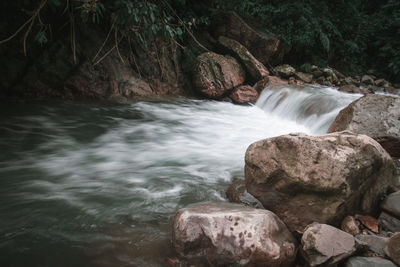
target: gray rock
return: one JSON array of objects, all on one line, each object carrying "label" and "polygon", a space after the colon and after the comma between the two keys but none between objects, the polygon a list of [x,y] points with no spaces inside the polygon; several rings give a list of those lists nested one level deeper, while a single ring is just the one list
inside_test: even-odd
[{"label": "gray rock", "polygon": [[267,210],[255,209],[236,204],[226,203],[204,203],[192,205],[179,210],[176,215],[174,220],[173,235],[173,244],[176,250],[180,255],[188,258],[195,257],[199,257],[206,258],[211,265],[268,266],[293,266],[296,257],[298,246],[296,241],[284,224],[276,215]]},{"label": "gray rock", "polygon": [[315,221],[332,224],[339,225],[347,214],[366,213],[377,212],[381,198],[389,188],[399,185],[395,167],[392,159],[382,147],[370,137],[363,135],[358,135],[348,132],[341,132],[318,136],[299,136],[285,135],[262,140],[251,144],[247,150],[245,158],[245,178],[247,191],[257,198],[265,208],[274,212],[284,221],[291,231],[298,230],[302,231],[307,225]]},{"label": "gray rock", "polygon": [[371,76],[367,75],[363,75],[365,76],[362,76],[361,81],[362,84],[369,85],[374,85],[375,83],[374,84],[374,80]]},{"label": "gray rock", "polygon": [[384,212],[382,212],[379,217],[378,219],[380,224],[382,228],[391,232],[400,232],[400,220]]},{"label": "gray rock", "polygon": [[226,192],[226,195],[229,201],[233,203],[238,203],[243,204],[247,206],[255,208],[264,209],[264,208],[260,201],[255,198],[255,197],[248,193],[246,189],[244,180],[237,180],[232,183],[229,187]]},{"label": "gray rock", "polygon": [[377,257],[360,257],[356,256],[358,257],[352,257],[348,259],[345,265],[345,267],[396,267],[396,265],[392,262],[388,260]]},{"label": "gray rock", "polygon": [[351,256],[357,249],[355,240],[353,236],[330,225],[324,224],[313,223],[306,228],[301,240],[301,253],[303,257],[310,266],[317,266],[323,264],[326,266],[333,265]]},{"label": "gray rock", "polygon": [[400,98],[390,96],[378,95],[367,95],[353,102],[348,106],[342,110],[340,112],[330,127],[328,133],[348,130],[355,133],[368,135],[378,141],[389,153],[393,158],[400,158]]},{"label": "gray rock", "polygon": [[294,74],[297,79],[298,77],[298,79],[303,81],[307,83],[311,83],[313,79],[313,75],[311,74],[309,74],[301,72],[295,72]]},{"label": "gray rock", "polygon": [[296,71],[293,67],[287,64],[282,64],[284,65],[280,65],[274,68],[275,71],[280,77],[285,78],[289,78],[289,77],[294,75]]},{"label": "gray rock", "polygon": [[379,255],[385,255],[384,249],[389,239],[390,238],[374,235],[356,235],[355,238],[365,244],[369,250]]},{"label": "gray rock", "polygon": [[383,210],[392,215],[398,219],[400,219],[400,191],[396,191],[398,192],[393,193],[386,197],[386,199],[382,202],[381,207]]}]

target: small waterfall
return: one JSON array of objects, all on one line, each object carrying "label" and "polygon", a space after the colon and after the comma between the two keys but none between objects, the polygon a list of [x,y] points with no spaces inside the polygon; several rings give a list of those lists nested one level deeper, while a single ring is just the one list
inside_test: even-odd
[{"label": "small waterfall", "polygon": [[307,85],[308,86],[298,86],[286,87],[276,90],[272,90],[267,88],[263,91],[256,104],[257,108],[258,107],[268,114],[292,121],[305,126],[310,129],[313,134],[321,134],[326,133],[331,123],[333,122],[339,111],[355,100],[363,95],[357,94],[350,94],[339,92],[333,88]]}]

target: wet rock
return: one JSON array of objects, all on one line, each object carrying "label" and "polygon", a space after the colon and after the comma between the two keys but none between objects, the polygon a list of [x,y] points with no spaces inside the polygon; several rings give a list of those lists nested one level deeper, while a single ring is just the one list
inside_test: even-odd
[{"label": "wet rock", "polygon": [[398,180],[395,167],[392,159],[382,147],[370,137],[363,135],[358,135],[348,132],[342,132],[318,136],[300,136],[286,135],[262,140],[251,144],[247,150],[245,158],[245,179],[248,192],[260,200],[264,207],[274,212],[286,223],[290,230],[302,230],[305,226],[314,221],[339,225],[346,215],[357,212],[370,214],[376,212],[381,198],[388,190],[398,184]]},{"label": "wet rock", "polygon": [[367,75],[363,75],[365,76],[362,76],[361,81],[362,84],[369,85],[374,85],[375,83],[374,84],[374,80],[371,76]]},{"label": "wet rock", "polygon": [[229,201],[233,203],[238,203],[243,204],[247,206],[255,208],[264,209],[263,205],[253,196],[247,192],[244,180],[237,180],[232,183],[229,187],[226,192],[226,195]]},{"label": "wet rock", "polygon": [[246,21],[234,12],[225,13],[223,12],[219,12],[212,18],[213,30],[215,37],[224,36],[233,39],[239,42],[250,51],[250,53],[262,63],[265,64],[269,63],[276,64],[275,62],[281,62],[284,55],[288,53],[290,49],[290,47],[284,43],[274,34],[266,30],[265,26],[258,25]]},{"label": "wet rock", "polygon": [[339,89],[338,90],[343,92],[352,93],[361,93],[361,92],[360,88],[354,85],[350,84],[351,85],[346,85],[339,87]]},{"label": "wet rock", "polygon": [[385,87],[384,90],[386,93],[393,94],[397,94],[398,92],[398,90],[393,87],[389,86],[387,87]]},{"label": "wet rock", "polygon": [[333,69],[329,68],[326,68],[322,69],[322,71],[324,75],[326,78],[330,78],[330,82],[335,83],[337,83],[339,80]]},{"label": "wet rock", "polygon": [[234,90],[230,95],[230,97],[235,103],[240,104],[250,103],[254,103],[258,100],[259,94],[256,89],[248,85],[243,85],[234,89]]},{"label": "wet rock", "polygon": [[378,219],[382,228],[391,232],[400,232],[400,219],[398,219],[384,212],[382,212],[379,217]]},{"label": "wet rock", "polygon": [[307,83],[311,83],[313,79],[313,75],[311,74],[309,74],[301,72],[295,72],[294,74],[296,78],[297,78]]},{"label": "wet rock", "polygon": [[252,78],[253,82],[258,81],[269,75],[267,68],[260,62],[243,46],[238,42],[232,39],[222,36],[220,36],[218,40],[220,44],[236,56],[245,67],[246,70],[250,76]]},{"label": "wet rock", "polygon": [[390,83],[384,79],[379,79],[374,82],[376,86],[385,87],[391,86],[390,85]]},{"label": "wet rock", "polygon": [[346,130],[356,133],[368,135],[378,141],[393,158],[400,158],[400,98],[390,96],[378,95],[367,95],[353,102],[348,106],[342,110],[340,112],[330,127],[328,133],[336,132]]},{"label": "wet rock", "polygon": [[384,211],[394,216],[399,219],[400,219],[400,191],[398,191],[396,192],[391,194],[387,196],[385,200],[382,202],[381,207]]},{"label": "wet rock", "polygon": [[312,74],[315,79],[323,76],[323,73],[320,69],[316,69],[312,71]]},{"label": "wet rock", "polygon": [[342,222],[341,227],[342,230],[354,236],[360,234],[359,223],[353,216],[346,216]]},{"label": "wet rock", "polygon": [[207,52],[198,56],[194,72],[193,81],[196,90],[210,98],[219,99],[229,92],[229,91],[243,83],[245,79],[245,73],[240,64],[233,57],[219,55],[212,52]]},{"label": "wet rock", "polygon": [[400,265],[400,233],[396,233],[391,237],[390,238],[385,249],[386,254],[387,254],[392,261],[398,265]]},{"label": "wet rock", "polygon": [[310,266],[318,266],[323,264],[325,266],[333,265],[351,256],[357,249],[355,240],[353,236],[336,228],[326,224],[313,223],[306,228],[301,240],[301,253],[303,257]]},{"label": "wet rock", "polygon": [[226,203],[204,203],[192,205],[178,211],[174,219],[173,236],[173,245],[178,253],[188,258],[193,257],[203,257],[207,259],[211,265],[226,265],[233,264],[237,265],[262,266],[292,266],[295,260],[297,252],[297,243],[282,221],[274,214],[268,210],[255,209],[236,204]]},{"label": "wet rock", "polygon": [[280,89],[280,88],[288,86],[288,81],[283,80],[278,77],[274,76],[269,76],[268,88],[271,89]]},{"label": "wet rock", "polygon": [[289,77],[294,75],[296,71],[293,67],[287,64],[282,64],[284,65],[280,65],[274,68],[275,71],[280,77],[285,78],[289,78]]},{"label": "wet rock", "polygon": [[362,257],[356,256],[358,257],[352,257],[348,259],[344,266],[347,267],[396,267],[396,265],[392,262],[388,260],[377,257]]}]

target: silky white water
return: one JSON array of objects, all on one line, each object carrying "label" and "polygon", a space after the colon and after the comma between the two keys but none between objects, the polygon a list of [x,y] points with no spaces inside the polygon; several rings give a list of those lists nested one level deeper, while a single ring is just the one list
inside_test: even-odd
[{"label": "silky white water", "polygon": [[64,102],[5,103],[1,108],[0,127],[0,196],[1,200],[0,211],[0,266],[114,266],[163,265],[165,257],[174,254],[170,245],[171,221],[176,210],[191,203],[208,200],[225,201],[225,191],[233,177],[243,178],[244,157],[246,149],[252,142],[265,138],[295,132],[318,134],[325,133],[330,124],[341,109],[360,96],[341,93],[331,88],[310,87],[300,88],[292,87],[274,91],[265,90],[255,106],[241,106],[223,102],[187,99],[181,99],[123,104]]}]

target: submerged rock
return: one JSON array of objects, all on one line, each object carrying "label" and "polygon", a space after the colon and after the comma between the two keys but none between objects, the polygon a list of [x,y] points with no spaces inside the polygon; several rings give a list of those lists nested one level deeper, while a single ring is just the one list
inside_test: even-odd
[{"label": "submerged rock", "polygon": [[353,257],[349,258],[344,266],[347,267],[396,267],[396,265],[392,262],[388,260],[382,258],[376,257],[362,257],[356,256],[358,257]]},{"label": "submerged rock", "polygon": [[210,98],[219,99],[225,95],[234,88],[242,84],[245,79],[245,73],[241,66],[236,59],[228,56],[224,56],[211,52],[207,52],[198,56],[194,72],[193,81],[196,90]]},{"label": "submerged rock", "polygon": [[328,133],[336,132],[346,130],[351,131],[355,133],[368,135],[378,141],[393,158],[400,158],[400,98],[390,96],[378,95],[367,95],[353,102],[348,106],[342,110],[340,112],[330,127]]},{"label": "submerged rock", "polygon": [[355,240],[353,236],[336,228],[326,224],[313,223],[306,228],[301,240],[301,253],[303,257],[310,266],[315,266],[322,265],[327,266],[336,264],[350,256],[357,250]]},{"label": "submerged rock", "polygon": [[247,48],[242,45],[238,42],[232,39],[222,36],[220,36],[218,40],[221,45],[223,46],[235,55],[245,67],[245,68],[250,75],[253,81],[254,82],[258,81],[269,75],[267,68],[252,55],[247,49]]},{"label": "submerged rock", "polygon": [[248,85],[244,85],[236,88],[234,90],[230,95],[230,97],[235,103],[240,104],[250,103],[254,103],[258,100],[259,94],[256,89]]},{"label": "submerged rock", "polygon": [[297,252],[297,242],[280,219],[270,211],[251,208],[236,204],[226,203],[203,203],[193,205],[179,210],[176,215],[174,220],[173,235],[173,245],[178,253],[188,258],[203,257],[207,259],[212,265],[226,265],[233,264],[242,266],[246,265],[253,266],[292,266],[295,260]]},{"label": "submerged rock", "polygon": [[245,179],[248,192],[261,201],[265,208],[274,212],[286,223],[290,230],[301,230],[311,222],[330,223],[338,226],[347,214],[364,213],[373,213],[377,212],[380,200],[390,188],[398,185],[398,179],[393,161],[387,153],[378,143],[368,136],[355,134],[348,132],[341,132],[318,136],[307,136],[285,135],[256,142],[249,146],[246,153],[245,162]]}]

